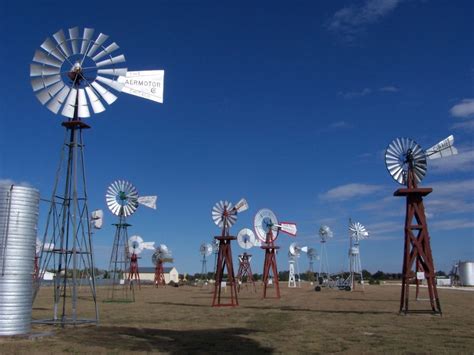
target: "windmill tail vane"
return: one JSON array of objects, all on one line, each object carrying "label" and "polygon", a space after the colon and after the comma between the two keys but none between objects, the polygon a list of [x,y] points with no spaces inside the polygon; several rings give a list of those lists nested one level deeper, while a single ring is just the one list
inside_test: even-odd
[{"label": "windmill tail vane", "polygon": [[156,206],[157,196],[139,196],[137,200],[139,204],[143,205],[152,209],[155,209],[156,211]]}]

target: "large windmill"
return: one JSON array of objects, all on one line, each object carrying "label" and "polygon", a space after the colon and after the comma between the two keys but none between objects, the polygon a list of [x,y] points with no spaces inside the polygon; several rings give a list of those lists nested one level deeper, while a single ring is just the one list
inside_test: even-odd
[{"label": "large windmill", "polygon": [[[238,302],[236,284],[233,266],[231,246],[231,241],[236,239],[236,237],[230,235],[230,227],[237,221],[237,214],[248,209],[248,205],[246,199],[242,199],[234,205],[227,201],[220,201],[216,203],[212,210],[212,218],[214,222],[222,231],[220,236],[215,236],[214,239],[219,242],[219,245],[216,270],[214,290],[212,306],[237,306]],[[223,303],[221,297],[223,281],[226,285],[229,284],[231,293],[229,303]],[[224,274],[226,268],[227,270],[227,281],[224,281]]]},{"label": "large windmill", "polygon": [[[84,323],[98,323],[99,316],[97,304],[93,254],[87,199],[86,177],[84,168],[83,131],[90,128],[83,119],[102,112],[117,99],[117,93],[123,92],[160,102],[163,96],[163,71],[137,72],[129,72],[125,66],[125,56],[120,53],[119,46],[103,33],[94,34],[94,29],[73,27],[66,32],[60,30],[44,41],[35,53],[30,67],[31,85],[39,102],[54,113],[67,117],[62,124],[66,131],[61,156],[54,183],[42,243],[56,245],[52,251],[42,249],[38,259],[40,272],[34,293],[35,297],[46,270],[55,269],[53,312],[53,318],[37,321],[50,324],[73,325]],[[85,294],[78,298],[79,270],[85,271],[95,311],[93,318],[78,317],[78,302],[86,299]]]},{"label": "large windmill", "polygon": [[124,180],[117,180],[108,187],[106,194],[106,201],[109,209],[114,215],[118,216],[118,222],[113,224],[116,228],[112,250],[109,263],[109,271],[111,282],[107,296],[107,301],[129,302],[134,301],[134,290],[130,278],[125,279],[125,275],[130,269],[131,256],[129,252],[128,239],[128,227],[132,226],[127,222],[127,218],[131,216],[137,209],[140,204],[156,210],[156,196],[147,196],[139,197],[137,189],[129,182]]},{"label": "large windmill", "polygon": [[[256,213],[254,220],[254,226],[257,237],[264,244],[260,247],[265,251],[265,257],[263,273],[263,298],[267,298],[267,287],[272,283],[275,288],[276,298],[280,298],[280,293],[276,257],[276,251],[280,248],[274,244],[280,231],[281,231],[291,236],[296,236],[297,228],[295,223],[285,222],[278,222],[276,215],[270,209],[261,209]],[[271,277],[272,274],[273,280]]]},{"label": "large windmill", "polygon": [[395,191],[394,196],[401,196],[406,197],[406,205],[404,254],[402,274],[402,286],[399,312],[409,313],[409,286],[414,280],[417,284],[417,299],[419,290],[418,285],[420,280],[426,280],[430,303],[432,312],[441,314],[441,307],[437,292],[434,265],[431,249],[429,232],[422,198],[432,192],[432,188],[419,188],[418,184],[426,174],[427,168],[427,159],[434,159],[457,154],[457,149],[453,146],[454,138],[452,135],[425,151],[413,140],[409,138],[397,138],[388,145],[385,155],[386,167],[392,177],[399,183],[406,186]]}]

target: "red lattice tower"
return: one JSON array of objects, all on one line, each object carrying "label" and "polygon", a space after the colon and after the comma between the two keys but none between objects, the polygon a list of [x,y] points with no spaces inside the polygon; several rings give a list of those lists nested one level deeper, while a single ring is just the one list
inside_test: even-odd
[{"label": "red lattice tower", "polygon": [[155,276],[154,281],[155,287],[164,286],[166,285],[165,279],[163,266],[163,262],[162,260],[158,260],[155,267]]},{"label": "red lattice tower", "polygon": [[433,191],[431,188],[420,188],[416,185],[424,178],[427,168],[427,158],[432,159],[457,154],[457,150],[452,145],[455,139],[451,136],[425,151],[415,142],[408,138],[397,138],[387,148],[385,156],[387,169],[396,181],[406,186],[395,191],[394,196],[406,197],[406,213],[404,233],[404,253],[402,275],[402,286],[399,312],[409,313],[409,292],[410,284],[416,283],[416,294],[417,300],[419,295],[419,286],[420,280],[426,279],[430,305],[432,312],[438,314],[442,313],[436,285],[435,270],[423,200],[423,198]]},{"label": "red lattice tower", "polygon": [[[219,244],[217,259],[215,280],[212,307],[229,306],[238,306],[236,282],[233,266],[231,246],[231,241],[237,238],[230,235],[230,227],[236,222],[238,213],[248,209],[248,205],[245,199],[241,199],[234,207],[229,201],[219,201],[213,208],[212,213],[212,217],[216,225],[222,229],[221,235],[214,238]],[[222,286],[224,282],[226,289],[229,284],[230,292],[230,298],[226,304],[223,300],[222,293]],[[225,270],[227,270],[227,280],[224,279]]]},{"label": "red lattice tower", "polygon": [[[130,261],[130,266],[128,280],[137,282],[140,290],[141,288],[140,281],[140,277],[138,265],[138,258],[137,254],[133,253],[131,256]],[[131,286],[131,281],[130,284]]]},{"label": "red lattice tower", "polygon": [[254,291],[256,292],[256,286],[254,281],[250,263],[251,255],[245,252],[241,255],[239,255],[239,269],[236,277],[239,282],[238,289],[240,292],[241,284],[243,284],[243,281],[246,277],[246,282],[247,284],[251,283]]},{"label": "red lattice tower", "polygon": [[260,209],[257,213],[254,219],[254,225],[256,234],[259,240],[265,244],[260,247],[265,251],[265,256],[263,274],[263,298],[267,298],[267,289],[269,285],[270,277],[270,273],[272,273],[273,277],[272,281],[274,285],[276,298],[280,298],[280,294],[276,256],[277,249],[280,249],[275,244],[279,231],[281,231],[291,236],[296,236],[297,228],[295,223],[283,222],[278,223],[278,221],[274,213],[268,209]]}]

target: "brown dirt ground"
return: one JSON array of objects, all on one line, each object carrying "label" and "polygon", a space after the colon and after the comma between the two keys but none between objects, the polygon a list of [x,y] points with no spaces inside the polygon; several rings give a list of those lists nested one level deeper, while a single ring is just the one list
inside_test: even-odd
[{"label": "brown dirt ground", "polygon": [[[282,283],[282,299],[261,299],[261,288],[257,293],[244,289],[239,293],[239,307],[211,307],[212,289],[191,286],[156,288],[144,286],[136,294],[136,303],[103,303],[101,296],[106,292],[99,287],[100,326],[83,326],[62,329],[44,325],[34,325],[32,334],[51,333],[46,336],[0,338],[0,353],[103,353],[112,354],[136,352],[189,353],[329,353],[337,352],[350,353],[474,353],[474,292],[439,290],[443,313],[442,317],[429,314],[410,314],[406,316],[398,314],[400,286],[389,285],[377,286],[365,286],[365,291],[351,292],[327,289],[316,293],[308,283],[299,289],[289,289]],[[52,288],[43,287],[33,307],[33,319],[51,317]],[[91,317],[92,303],[80,297],[80,316]],[[411,301],[412,308],[429,309],[429,303]],[[87,290],[83,288],[84,297]]]}]

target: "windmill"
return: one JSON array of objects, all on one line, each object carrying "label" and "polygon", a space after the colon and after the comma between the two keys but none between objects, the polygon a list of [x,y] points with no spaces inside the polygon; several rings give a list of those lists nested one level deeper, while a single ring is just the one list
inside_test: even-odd
[{"label": "windmill", "polygon": [[288,287],[291,288],[301,287],[301,280],[299,272],[299,266],[298,259],[300,256],[301,252],[308,252],[308,246],[300,247],[296,242],[290,243],[288,255],[289,259],[289,276]]},{"label": "windmill", "polygon": [[199,251],[202,257],[201,262],[202,266],[201,271],[201,280],[207,284],[207,260],[206,258],[210,256],[213,252],[213,246],[208,243],[204,243],[200,245],[200,247]]},{"label": "windmill", "polygon": [[427,159],[435,159],[457,154],[457,149],[453,146],[454,139],[452,135],[425,151],[413,140],[409,138],[397,138],[388,145],[385,155],[385,161],[387,169],[394,180],[407,187],[395,190],[394,196],[406,196],[406,204],[404,255],[402,274],[402,285],[400,307],[400,312],[409,313],[409,285],[411,281],[417,282],[417,299],[418,297],[418,286],[419,280],[426,279],[432,312],[441,314],[441,308],[436,286],[435,273],[427,222],[424,210],[423,197],[432,192],[432,188],[419,188],[418,184],[426,174],[427,168]]},{"label": "windmill", "polygon": [[[214,222],[222,231],[220,236],[215,236],[214,239],[219,242],[213,298],[212,306],[234,306],[238,305],[237,293],[233,267],[231,245],[231,241],[236,239],[236,237],[230,235],[230,227],[237,221],[237,214],[248,209],[248,205],[246,199],[242,199],[233,206],[229,201],[220,201],[213,206],[212,213],[212,218]],[[227,281],[223,281],[229,284],[231,292],[230,303],[221,303],[221,295],[223,279],[225,269],[227,269]]]},{"label": "windmill", "polygon": [[308,272],[309,276],[308,278],[311,282],[310,281],[311,285],[313,285],[314,277],[315,274],[314,269],[314,260],[315,260],[319,257],[315,248],[309,247],[307,253],[306,253],[308,260]]},{"label": "windmill", "polygon": [[152,256],[152,262],[155,266],[155,276],[154,281],[155,287],[161,286],[165,286],[166,282],[164,274],[163,264],[171,259],[171,252],[165,244],[160,244],[158,248],[156,248],[154,253]]},{"label": "windmill", "polygon": [[[246,284],[251,283],[253,287],[254,292],[256,292],[256,286],[254,280],[250,262],[252,256],[245,251],[243,254],[239,255],[239,267],[237,275],[238,284],[238,291],[240,291],[240,287],[244,280],[246,281]],[[237,241],[240,247],[245,250],[249,250],[251,248],[255,245],[255,236],[252,230],[247,228],[245,228],[238,232]]]},{"label": "windmill", "polygon": [[[274,213],[268,209],[261,209],[256,213],[254,220],[254,226],[257,238],[264,244],[260,247],[265,251],[265,257],[263,273],[263,283],[264,289],[263,294],[263,298],[267,298],[267,288],[270,283],[271,282],[275,285],[276,298],[280,298],[280,294],[276,258],[276,252],[279,247],[274,244],[280,231],[281,231],[291,236],[296,236],[297,228],[295,223],[285,222],[281,222],[279,223]],[[270,272],[272,272],[273,277],[273,281],[270,281]]]},{"label": "windmill", "polygon": [[144,242],[140,236],[134,235],[128,239],[128,245],[130,257],[130,266],[128,276],[128,280],[131,286],[133,282],[138,283],[139,288],[141,288],[140,281],[140,277],[138,265],[139,254],[145,249],[154,250],[155,248],[154,246],[155,242]]},{"label": "windmill", "polygon": [[213,279],[215,279],[217,268],[217,262],[219,251],[219,244],[220,244],[219,240],[215,239],[213,239],[211,243],[212,247],[212,251],[214,255],[214,262],[213,275]]},{"label": "windmill", "polygon": [[[114,215],[118,216],[118,222],[113,224],[116,228],[112,250],[109,263],[109,272],[111,276],[111,283],[106,300],[110,301],[129,302],[134,301],[134,291],[132,287],[133,284],[129,278],[125,281],[125,275],[130,269],[131,255],[130,257],[128,242],[128,229],[131,225],[125,220],[132,215],[141,204],[156,210],[156,196],[149,196],[139,197],[137,190],[130,182],[123,180],[116,180],[108,188],[106,194],[106,200],[108,208]],[[128,282],[130,287],[125,284]]]},{"label": "windmill", "polygon": [[[31,85],[36,96],[42,105],[55,114],[59,114],[67,118],[62,124],[66,131],[60,159],[52,191],[42,243],[54,244],[55,248],[50,251],[42,250],[38,259],[40,275],[34,289],[35,298],[46,270],[55,269],[53,319],[38,320],[38,323],[59,324],[63,326],[69,324],[98,323],[99,316],[97,303],[93,254],[90,227],[88,221],[88,212],[86,180],[84,164],[84,150],[83,131],[91,127],[82,120],[102,112],[117,99],[116,93],[124,92],[162,103],[164,71],[129,72],[125,66],[125,56],[121,54],[117,43],[109,41],[109,36],[102,33],[95,36],[92,28],[73,27],[66,32],[60,30],[45,40],[35,52],[30,68]],[[84,295],[78,299],[78,270],[85,270],[95,311],[93,318],[78,317],[78,302],[88,298]]]},{"label": "windmill", "polygon": [[321,245],[321,253],[319,267],[318,278],[320,285],[322,280],[323,284],[329,285],[330,278],[329,263],[326,247],[326,243],[329,239],[333,237],[333,233],[329,226],[325,225],[322,225],[319,230],[320,241]]},{"label": "windmill", "polygon": [[364,285],[362,269],[360,255],[360,247],[359,249],[360,240],[368,238],[369,234],[365,227],[361,223],[357,222],[353,222],[349,218],[349,231],[350,235],[349,240],[350,240],[349,255],[349,263],[351,286],[351,290],[355,290],[355,280],[356,274],[360,274],[361,285]]}]

